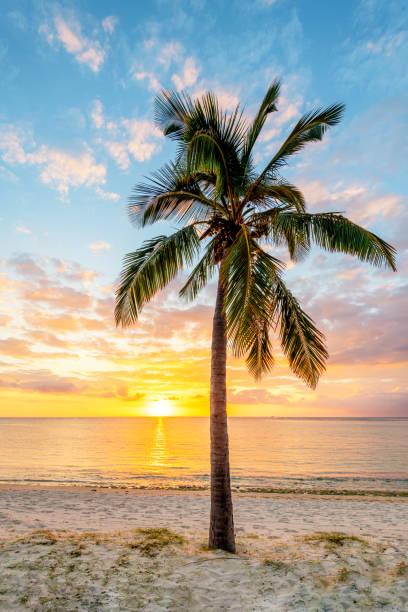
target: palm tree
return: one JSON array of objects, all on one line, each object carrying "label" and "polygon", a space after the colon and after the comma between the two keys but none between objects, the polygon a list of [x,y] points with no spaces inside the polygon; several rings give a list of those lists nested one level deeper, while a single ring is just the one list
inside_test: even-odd
[{"label": "palm tree", "polygon": [[[291,259],[296,261],[308,252],[313,243],[328,251],[346,253],[377,266],[387,266],[395,270],[395,249],[373,233],[353,223],[340,214],[331,212],[312,214],[307,212],[303,195],[296,187],[283,179],[280,173],[290,157],[310,142],[320,141],[327,129],[340,121],[345,107],[339,104],[312,111],[301,117],[278,150],[262,170],[258,171],[254,159],[254,147],[268,116],[276,111],[280,85],[276,80],[269,88],[253,121],[247,122],[239,106],[231,113],[223,112],[214,93],[207,93],[199,99],[171,91],[162,91],[155,100],[155,119],[164,134],[177,143],[176,161],[167,164],[151,176],[148,182],[135,187],[130,199],[129,210],[131,221],[140,227],[164,220],[174,221],[180,228],[170,235],[162,235],[144,242],[141,247],[125,256],[117,293],[115,316],[117,324],[129,326],[135,323],[144,305],[186,266],[191,271],[179,295],[192,301],[213,276],[218,276],[217,292],[212,332],[210,414],[211,448],[211,506],[209,546],[235,552],[235,546],[230,478],[226,401],[226,375],[227,341],[236,357],[245,357],[249,371],[257,378],[272,368],[273,360],[270,332],[277,330],[282,349],[293,372],[314,389],[328,357],[324,337],[283,281],[284,264],[273,253],[274,247],[287,246]],[[200,254],[199,262],[191,269]]]}]

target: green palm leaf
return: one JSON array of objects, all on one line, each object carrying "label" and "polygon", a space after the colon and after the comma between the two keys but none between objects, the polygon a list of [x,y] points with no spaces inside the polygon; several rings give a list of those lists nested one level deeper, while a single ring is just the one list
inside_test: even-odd
[{"label": "green palm leaf", "polygon": [[273,322],[271,318],[271,298],[274,278],[283,268],[282,262],[266,253],[258,245],[251,237],[246,227],[242,228],[236,239],[229,249],[222,265],[221,272],[225,290],[224,303],[227,325],[227,333],[234,352],[236,356],[247,355],[247,364],[251,372],[258,378],[265,372],[269,371],[273,364],[272,351],[268,334],[268,330]]},{"label": "green palm leaf", "polygon": [[185,284],[180,291],[179,295],[191,301],[195,299],[198,294],[203,287],[209,283],[217,268],[215,261],[215,254],[214,249],[217,238],[213,238],[207,247],[204,255],[191,273]]},{"label": "green palm leaf", "polygon": [[244,171],[247,168],[253,148],[259,136],[269,114],[277,111],[276,103],[278,99],[280,91],[280,84],[278,80],[275,80],[270,86],[267,91],[255,117],[247,133],[241,157],[241,161]]},{"label": "green palm leaf", "polygon": [[119,283],[116,294],[116,302],[115,313],[116,323],[125,327],[135,323],[145,303],[149,301],[158,291],[162,289],[174,278],[184,265],[191,265],[199,250],[199,239],[195,227],[187,226],[169,236],[159,236],[143,243],[141,248],[125,256]]},{"label": "green palm leaf", "polygon": [[321,141],[328,128],[337,125],[340,121],[344,113],[345,107],[343,104],[335,104],[323,109],[318,109],[310,112],[301,117],[278,151],[268,164],[262,174],[264,176],[274,171],[287,163],[288,157],[300,151],[307,143]]},{"label": "green palm leaf", "polygon": [[155,121],[157,126],[162,130],[164,135],[174,140],[181,140],[187,125],[189,116],[194,112],[194,103],[190,96],[186,93],[178,93],[174,91],[163,90],[155,97]]},{"label": "green palm leaf", "polygon": [[[257,204],[259,208],[267,207],[269,208],[275,204],[283,204],[293,209],[298,212],[305,212],[305,200],[303,195],[297,187],[286,181],[281,179],[270,183],[264,182],[254,184],[250,194],[251,198],[251,203]],[[243,210],[248,205],[248,201],[245,197],[242,202]]]},{"label": "green palm leaf", "polygon": [[211,185],[215,177],[209,172],[190,172],[180,164],[171,163],[164,166],[150,177],[149,182],[141,183],[135,187],[129,200],[129,216],[132,222],[139,226],[144,226],[160,220],[173,219],[178,223],[182,222],[189,223],[193,220],[199,220],[206,221],[215,209],[222,213],[225,209],[211,197]]},{"label": "green palm leaf", "polygon": [[396,263],[395,259],[396,249],[373,233],[352,222],[339,213],[298,214],[284,211],[270,217],[272,232],[278,233],[282,232],[286,236],[292,236],[295,242],[298,236],[307,241],[312,240],[320,247],[331,252],[338,252],[352,255],[363,261],[379,267],[384,266],[396,271]]},{"label": "green palm leaf", "polygon": [[267,179],[275,179],[279,169],[287,163],[289,157],[298,152],[308,143],[322,140],[323,136],[329,127],[334,126],[339,123],[346,107],[342,104],[336,104],[323,109],[318,109],[305,114],[297,123],[278,151],[266,166],[255,181],[248,187],[246,199],[249,202],[252,198],[252,193],[256,187]]},{"label": "green palm leaf", "polygon": [[310,316],[303,311],[297,300],[283,282],[278,274],[275,279],[272,311],[273,317],[277,319],[277,325],[282,348],[294,373],[310,386],[315,389],[320,376],[324,370],[328,354],[325,344],[324,335],[318,330]]}]

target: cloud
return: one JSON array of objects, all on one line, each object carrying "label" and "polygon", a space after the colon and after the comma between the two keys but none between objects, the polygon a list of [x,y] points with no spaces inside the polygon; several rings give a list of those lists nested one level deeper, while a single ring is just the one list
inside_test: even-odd
[{"label": "cloud", "polygon": [[155,92],[161,89],[162,87],[157,76],[153,72],[149,71],[145,71],[135,70],[133,73],[133,79],[140,81],[147,80],[148,84],[149,90]]},{"label": "cloud", "polygon": [[[330,162],[341,168],[341,172],[346,174],[346,180],[351,176],[355,176],[355,168],[358,167],[360,176],[371,182],[378,182],[379,178],[391,180],[396,177],[405,177],[408,154],[408,142],[404,135],[407,121],[407,99],[405,91],[403,96],[389,96],[384,104],[383,100],[355,116],[342,128],[336,136],[335,148],[330,152]],[[388,76],[388,86],[392,77]],[[383,68],[385,74],[388,68]]]},{"label": "cloud", "polygon": [[151,139],[161,138],[161,133],[149,120],[129,119],[123,119],[122,124],[128,132],[129,138],[127,145],[127,149],[137,161],[147,161],[158,150],[158,143]]},{"label": "cloud", "polygon": [[67,196],[70,188],[102,186],[106,181],[106,165],[96,162],[92,152],[88,150],[76,153],[69,152],[43,145],[33,148],[33,142],[29,134],[25,134],[22,130],[15,126],[6,126],[0,129],[0,152],[4,161],[13,165],[30,165],[39,167],[40,171],[39,177],[42,183],[55,189],[63,196]]},{"label": "cloud", "polygon": [[35,287],[30,287],[22,290],[21,295],[24,300],[34,303],[47,304],[55,308],[65,309],[69,308],[82,309],[90,308],[92,305],[92,297],[88,294],[70,287],[60,286],[47,282],[41,282]]},{"label": "cloud", "polygon": [[186,88],[194,85],[197,81],[199,73],[199,70],[197,66],[196,61],[193,57],[189,57],[185,60],[181,74],[176,73],[172,75],[172,80],[178,92]]},{"label": "cloud", "polygon": [[228,394],[228,401],[233,404],[274,404],[276,405],[288,403],[288,397],[284,395],[274,394],[265,389],[251,388],[252,389],[239,390],[241,391],[231,390]]},{"label": "cloud", "polygon": [[130,166],[130,158],[128,152],[128,148],[127,143],[122,142],[118,141],[104,140],[106,141],[101,141],[108,153],[111,157],[116,163],[121,170],[127,170]]},{"label": "cloud", "polygon": [[[333,303],[329,304],[330,299],[326,296],[322,297],[316,305],[319,312],[324,313],[325,317],[330,319],[332,329],[328,335],[331,346],[331,354],[330,363],[337,364],[399,364],[408,362],[408,343],[401,331],[405,329],[405,314],[408,309],[408,286],[393,288],[381,287],[381,301],[378,300],[378,295],[374,293],[356,295],[358,288],[363,287],[368,280],[360,275],[346,282],[355,297],[351,300],[339,298]],[[349,324],[351,320],[354,324],[351,328]],[[382,321],[388,321],[385,326]]]},{"label": "cloud", "polygon": [[109,34],[111,34],[114,32],[119,21],[118,17],[114,16],[111,15],[104,18],[102,22],[102,26],[103,30]]},{"label": "cloud", "polygon": [[146,82],[149,90],[155,92],[162,88],[161,83],[162,79],[167,79],[167,72],[172,64],[181,62],[183,51],[183,47],[179,42],[171,41],[163,43],[154,37],[143,41],[143,57],[145,58],[143,62],[137,61],[133,63],[130,72],[133,79],[137,81]]},{"label": "cloud", "polygon": [[25,278],[38,279],[46,279],[46,275],[42,267],[38,263],[30,254],[24,253],[20,253],[14,255],[9,259],[8,264],[11,268],[15,270],[19,275]]},{"label": "cloud", "polygon": [[[144,119],[131,119],[123,118],[116,122],[111,122],[110,130],[106,134],[107,138],[100,138],[99,142],[105,149],[121,170],[127,170],[130,166],[132,157],[135,161],[143,162],[149,160],[160,148],[161,133],[151,121]],[[115,139],[110,138],[111,134],[117,135]]]},{"label": "cloud", "polygon": [[157,55],[157,61],[167,70],[173,62],[177,61],[181,58],[183,49],[181,44],[176,41],[171,41],[166,43],[161,46]]},{"label": "cloud", "polygon": [[[160,148],[160,142],[162,135],[159,129],[148,119],[122,117],[114,120],[105,118],[103,106],[101,100],[95,100],[90,115],[93,124],[99,134],[97,143],[105,149],[121,170],[127,170],[130,166],[132,158],[140,162],[148,161]],[[98,190],[99,196],[114,200],[120,197],[116,194],[108,195]],[[15,155],[20,154],[14,141],[9,145]]]},{"label": "cloud", "polygon": [[302,25],[298,17],[296,9],[293,9],[290,18],[285,20],[285,22],[279,33],[279,39],[281,44],[285,51],[285,59],[289,66],[295,66],[300,61],[303,45],[302,46],[303,34],[303,30]]},{"label": "cloud", "polygon": [[[107,330],[110,322],[92,317],[80,316],[82,315],[68,313],[57,315],[39,312],[34,314],[28,313],[26,316],[27,323],[40,329],[43,334],[45,330],[51,330],[55,332],[65,333],[70,332],[76,332],[81,330],[94,331]],[[44,336],[38,336],[38,332],[33,331],[29,333],[31,338],[44,340]],[[52,344],[56,347],[55,337],[52,337]],[[45,339],[50,339],[48,335]]]},{"label": "cloud", "polygon": [[378,39],[374,40],[370,40],[365,43],[365,47],[368,54],[379,54],[383,56],[390,56],[394,54],[403,44],[407,42],[407,31],[400,31],[398,32],[386,33]]},{"label": "cloud", "polygon": [[103,185],[106,181],[106,166],[96,162],[91,152],[83,152],[76,155],[72,154],[56,149],[51,149],[46,146],[41,146],[37,151],[29,156],[29,162],[43,167],[40,173],[40,179],[44,184],[49,185],[54,188],[62,195],[67,195],[71,187],[94,186]]},{"label": "cloud", "polygon": [[16,232],[22,234],[28,234],[26,235],[32,234],[32,233],[31,229],[26,226],[22,225],[18,225],[20,226],[16,226]]},{"label": "cloud", "polygon": [[[402,58],[406,56],[408,49],[408,30],[395,31],[391,30],[378,37],[377,39],[365,38],[360,39],[344,60],[339,70],[339,73],[344,81],[354,84],[365,82],[368,88],[378,85],[384,86],[398,74],[404,64]],[[404,70],[400,75],[401,82],[397,84],[397,88],[408,82]]]},{"label": "cloud", "polygon": [[[4,274],[0,273],[0,289],[3,294],[7,292],[11,293],[15,291],[20,285],[19,281],[16,281],[8,276]],[[1,301],[0,304],[1,306]]]},{"label": "cloud", "polygon": [[111,249],[111,245],[107,242],[103,241],[95,241],[89,245],[89,249],[94,252],[98,252]]},{"label": "cloud", "polygon": [[56,258],[51,258],[50,263],[52,264],[60,279],[76,282],[84,283],[86,285],[96,280],[99,274],[96,271],[84,268],[78,262],[67,261]]},{"label": "cloud", "polygon": [[96,100],[94,101],[90,116],[94,126],[98,129],[102,128],[105,124],[103,112],[103,105],[101,101],[100,100]]},{"label": "cloud", "polygon": [[35,370],[20,370],[17,378],[12,375],[2,376],[0,379],[0,387],[12,389],[19,389],[26,391],[49,394],[63,394],[80,393],[86,389],[86,384],[78,379],[57,376],[53,371],[42,369]]},{"label": "cloud", "polygon": [[98,186],[97,186],[95,190],[95,191],[102,199],[110,201],[117,201],[120,199],[120,195],[115,192],[112,192],[104,190]]},{"label": "cloud", "polygon": [[3,160],[8,163],[13,165],[16,164],[23,164],[27,163],[27,156],[24,147],[24,141],[28,140],[29,137],[20,129],[11,125],[7,125],[0,128],[0,150]]},{"label": "cloud", "polygon": [[24,356],[32,352],[30,348],[28,343],[22,340],[10,337],[5,339],[0,339],[0,353],[1,353],[9,357],[18,358]]},{"label": "cloud", "polygon": [[234,110],[239,103],[239,97],[234,93],[218,86],[210,87],[205,88],[201,87],[196,91],[194,93],[194,98],[200,98],[209,90],[213,92],[217,97],[221,107],[226,111],[230,111]]},{"label": "cloud", "polygon": [[361,222],[370,223],[377,221],[381,218],[387,219],[392,218],[397,218],[401,219],[406,211],[404,205],[404,199],[399,195],[390,194],[385,196],[373,198],[365,202],[362,208],[353,213],[353,218],[360,223]]},{"label": "cloud", "polygon": [[77,18],[72,17],[65,19],[60,15],[56,15],[51,23],[43,23],[40,27],[40,32],[46,39],[49,44],[60,43],[69,54],[73,55],[78,63],[86,65],[94,72],[99,72],[105,60],[106,53],[100,42],[95,39],[90,39],[83,35],[81,30],[81,26]]},{"label": "cloud", "polygon": [[348,216],[355,222],[365,226],[377,224],[383,220],[397,223],[405,218],[408,212],[406,208],[404,198],[398,194],[380,195],[377,185],[339,183],[328,186],[324,182],[316,181],[304,182],[300,180],[299,184],[305,196],[308,205],[317,210],[324,210],[334,209],[338,211],[349,211]]}]

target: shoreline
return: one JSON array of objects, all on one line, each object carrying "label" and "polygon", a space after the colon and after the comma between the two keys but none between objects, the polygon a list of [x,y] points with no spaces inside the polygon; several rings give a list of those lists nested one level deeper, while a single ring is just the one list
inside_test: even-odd
[{"label": "shoreline", "polygon": [[[29,483],[9,482],[11,483],[0,482],[0,491],[29,491],[34,490],[59,491],[86,491],[134,494],[144,495],[149,494],[156,495],[189,494],[193,493],[208,496],[210,487],[195,486],[161,487],[139,486],[131,487],[123,485],[105,485],[77,484],[47,483],[41,482]],[[275,487],[232,487],[233,496],[269,497],[269,496],[341,498],[351,498],[355,497],[364,499],[375,498],[389,498],[408,501],[408,491],[387,489],[376,490],[364,489],[318,489]]]}]

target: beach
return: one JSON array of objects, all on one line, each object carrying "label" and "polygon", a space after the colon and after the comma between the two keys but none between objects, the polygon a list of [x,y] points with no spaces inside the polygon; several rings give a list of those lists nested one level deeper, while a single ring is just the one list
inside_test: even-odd
[{"label": "beach", "polygon": [[408,606],[408,497],[339,495],[235,493],[234,501],[237,555],[208,550],[206,546],[209,508],[209,491],[182,491],[115,489],[107,488],[0,485],[0,610],[7,610],[295,610],[406,610]]}]

